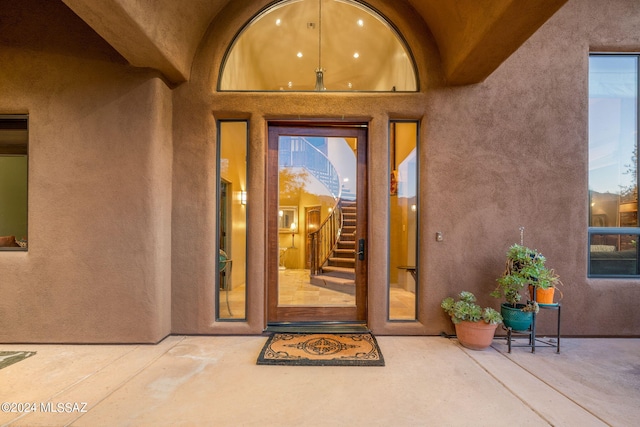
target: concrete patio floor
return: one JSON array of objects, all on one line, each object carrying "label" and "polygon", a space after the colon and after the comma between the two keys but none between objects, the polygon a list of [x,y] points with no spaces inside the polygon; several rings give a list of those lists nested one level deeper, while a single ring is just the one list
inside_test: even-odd
[{"label": "concrete patio floor", "polygon": [[[28,403],[36,412],[24,413],[0,411],[0,425],[21,426],[439,426],[637,426],[640,418],[640,339],[563,339],[560,355],[551,348],[537,348],[534,355],[526,348],[515,348],[510,355],[503,340],[496,339],[492,347],[484,351],[466,350],[454,339],[439,337],[377,337],[386,362],[386,367],[293,367],[256,365],[256,359],[266,340],[265,336],[170,336],[157,345],[0,345],[0,350],[37,351],[36,355],[0,370],[0,402]],[[43,412],[43,408],[57,409],[59,403],[70,403],[58,412]]]}]

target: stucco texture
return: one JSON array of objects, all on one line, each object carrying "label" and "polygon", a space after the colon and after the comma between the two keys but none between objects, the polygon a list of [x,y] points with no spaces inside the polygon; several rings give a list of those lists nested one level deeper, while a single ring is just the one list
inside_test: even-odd
[{"label": "stucco texture", "polygon": [[4,26],[0,40],[0,110],[4,113],[28,113],[30,118],[29,141],[29,252],[0,252],[0,342],[156,342],[170,332],[171,120],[170,92],[164,83],[152,73],[132,70],[112,49],[60,2],[21,2],[3,10],[3,20],[11,19],[16,25]]},{"label": "stucco texture", "polygon": [[[420,78],[420,93],[216,93],[215,88],[226,48],[242,26],[269,1],[231,1],[212,21],[194,57],[188,80],[173,89],[155,71],[133,67],[60,2],[13,2],[0,16],[15,24],[0,34],[0,114],[29,114],[29,252],[0,252],[0,342],[156,342],[168,334],[259,334],[265,329],[266,247],[266,132],[269,119],[326,119],[368,122],[369,248],[368,326],[377,334],[452,334],[453,326],[439,306],[442,299],[464,290],[473,291],[483,305],[500,306],[489,294],[503,270],[506,250],[520,239],[519,227],[525,227],[524,244],[541,250],[564,283],[562,334],[588,336],[640,336],[640,314],[634,302],[640,298],[638,279],[587,279],[588,171],[588,55],[590,51],[640,51],[640,4],[635,0],[570,0],[481,84],[447,87],[437,46],[427,26],[407,3],[373,0],[369,3],[395,24],[412,50]],[[217,322],[214,314],[216,262],[216,119],[245,119],[249,120],[247,280],[248,299],[247,322]],[[420,168],[418,322],[387,322],[388,250],[388,119],[420,119],[419,150]],[[552,334],[556,317],[543,313],[539,318],[539,333]],[[436,243],[435,232],[443,232],[444,241]]]},{"label": "stucco texture", "polygon": [[[564,282],[562,333],[570,335],[637,335],[640,318],[632,303],[640,294],[637,280],[587,280],[587,100],[588,54],[596,45],[627,50],[640,46],[640,34],[637,30],[638,4],[633,1],[622,0],[606,3],[574,0],[565,5],[488,78],[480,84],[448,88],[430,32],[400,9],[391,9],[386,2],[371,2],[396,24],[412,49],[420,72],[421,92],[415,95],[361,94],[214,94],[225,44],[254,11],[246,10],[217,20],[193,65],[192,80],[174,91],[176,131],[174,183],[174,201],[173,328],[180,332],[259,332],[264,325],[263,302],[265,258],[264,198],[265,132],[268,118],[305,118],[366,117],[369,122],[370,247],[369,256],[369,325],[377,334],[453,332],[452,324],[439,307],[441,299],[466,289],[475,292],[483,304],[498,307],[500,301],[488,296],[502,272],[508,246],[520,241],[519,227],[525,227],[524,243],[543,252]],[[210,242],[198,242],[198,261],[180,249],[199,240],[198,230],[215,230],[215,212],[211,209],[192,210],[187,207],[207,201],[216,163],[208,145],[214,135],[215,118],[250,118],[251,137],[249,191],[251,195],[248,287],[250,302],[248,325],[216,324],[208,304],[213,292],[190,284],[213,281]],[[420,118],[420,320],[415,324],[386,322],[388,200],[379,191],[387,187],[388,171],[386,122],[390,118]],[[552,333],[555,327],[555,315],[539,315],[539,333]],[[435,242],[435,231],[443,232],[444,242]]]}]

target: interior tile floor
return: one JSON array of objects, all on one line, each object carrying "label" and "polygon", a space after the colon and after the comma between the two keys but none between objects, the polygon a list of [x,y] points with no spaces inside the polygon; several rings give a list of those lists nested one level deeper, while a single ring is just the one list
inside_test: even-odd
[{"label": "interior tile floor", "polygon": [[[563,339],[560,355],[551,348],[538,348],[535,354],[524,348],[515,349],[508,355],[503,339],[496,339],[492,347],[484,351],[473,351],[461,347],[455,339],[440,337],[377,336],[386,363],[386,367],[293,367],[256,365],[256,358],[266,340],[266,336],[170,336],[155,345],[0,345],[0,350],[37,351],[36,355],[0,370],[0,402],[35,403],[38,410],[32,413],[0,412],[0,425],[21,426],[415,426],[636,426],[640,415],[640,339]],[[55,408],[58,403],[78,403],[78,411],[42,412],[41,403]]]},{"label": "interior tile floor", "polygon": [[[279,301],[281,305],[309,305],[332,306],[347,306],[355,304],[354,294],[317,286],[311,284],[309,270],[301,269],[287,269],[279,271]],[[245,319],[245,284],[233,286],[230,290],[220,290],[219,299],[219,313],[221,318]],[[394,320],[408,320],[415,319],[415,293],[396,287],[391,287],[389,296],[390,314]]]}]

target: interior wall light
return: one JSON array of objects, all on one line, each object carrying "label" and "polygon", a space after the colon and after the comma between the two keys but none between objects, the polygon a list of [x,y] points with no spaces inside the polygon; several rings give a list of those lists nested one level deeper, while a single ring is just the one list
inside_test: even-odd
[{"label": "interior wall light", "polygon": [[290,228],[292,239],[291,248],[295,248],[295,234],[297,230],[297,227],[295,222],[292,222],[290,226]]},{"label": "interior wall light", "polygon": [[246,205],[247,201],[247,192],[245,191],[241,191],[240,194],[240,201],[242,205]]}]

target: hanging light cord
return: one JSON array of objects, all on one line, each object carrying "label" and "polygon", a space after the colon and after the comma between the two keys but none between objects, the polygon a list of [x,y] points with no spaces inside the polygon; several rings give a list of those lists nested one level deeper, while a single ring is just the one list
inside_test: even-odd
[{"label": "hanging light cord", "polygon": [[322,27],[322,0],[319,0],[319,51],[319,64],[318,69],[322,71],[321,64],[321,47]]}]

